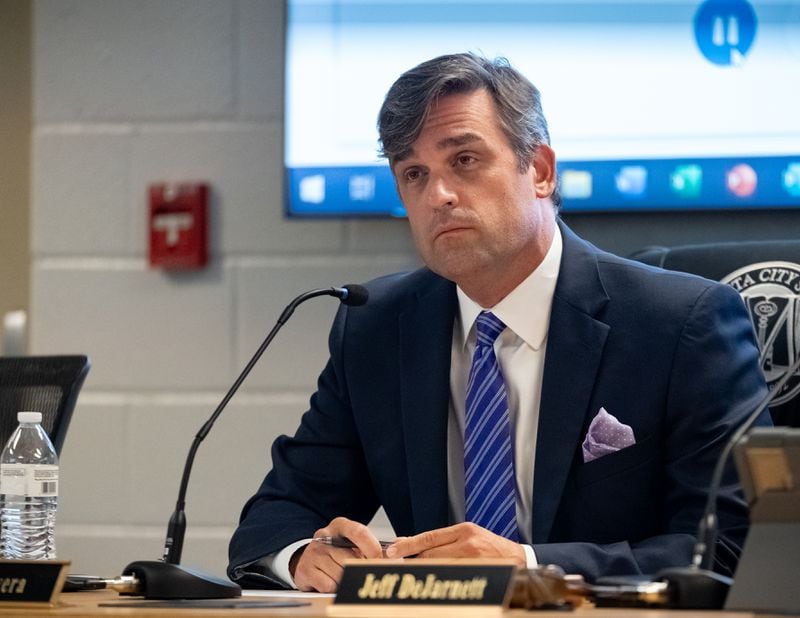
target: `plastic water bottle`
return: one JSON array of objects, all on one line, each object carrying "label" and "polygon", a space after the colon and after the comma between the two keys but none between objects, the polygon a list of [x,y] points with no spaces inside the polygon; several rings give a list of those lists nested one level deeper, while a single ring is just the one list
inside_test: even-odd
[{"label": "plastic water bottle", "polygon": [[17,416],[19,424],[0,455],[0,553],[4,559],[56,559],[54,530],[58,491],[58,458],[51,441],[41,425],[41,412],[19,412]]}]

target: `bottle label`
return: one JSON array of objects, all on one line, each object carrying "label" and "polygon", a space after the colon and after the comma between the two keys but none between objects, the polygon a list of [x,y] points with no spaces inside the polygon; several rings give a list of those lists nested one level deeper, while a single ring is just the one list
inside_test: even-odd
[{"label": "bottle label", "polygon": [[59,469],[58,465],[46,464],[1,464],[0,469],[0,494],[36,497],[58,497],[58,483]]}]

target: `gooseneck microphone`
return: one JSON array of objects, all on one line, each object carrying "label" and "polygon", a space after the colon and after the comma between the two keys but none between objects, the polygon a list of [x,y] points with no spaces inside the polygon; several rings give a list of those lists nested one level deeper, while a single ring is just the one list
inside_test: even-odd
[{"label": "gooseneck microphone", "polygon": [[180,566],[180,562],[186,529],[185,500],[190,474],[198,447],[208,434],[220,415],[263,354],[281,328],[288,320],[299,305],[309,299],[321,296],[332,296],[338,298],[344,305],[357,306],[365,304],[369,296],[366,287],[351,284],[340,288],[334,287],[311,290],[299,295],[286,306],[274,326],[211,415],[195,436],[186,459],[175,509],[169,521],[162,561],[137,561],[128,565],[123,572],[124,576],[133,575],[141,583],[136,591],[123,593],[155,599],[203,599],[239,597],[242,589],[235,583]]},{"label": "gooseneck microphone", "polygon": [[713,472],[704,512],[699,524],[691,566],[666,569],[657,574],[655,578],[669,582],[674,587],[676,600],[671,607],[685,609],[722,609],[732,582],[731,579],[713,571],[715,548],[718,531],[717,508],[718,496],[726,463],[734,447],[778,395],[786,384],[800,368],[800,355],[782,377],[755,407],[753,411],[733,434],[721,452]]}]

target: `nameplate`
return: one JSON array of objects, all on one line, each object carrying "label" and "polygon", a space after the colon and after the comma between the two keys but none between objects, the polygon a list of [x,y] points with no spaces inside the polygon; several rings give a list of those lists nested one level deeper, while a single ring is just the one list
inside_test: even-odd
[{"label": "nameplate", "polygon": [[403,607],[412,610],[415,616],[435,615],[457,607],[459,614],[487,615],[493,607],[500,613],[507,606],[513,579],[517,568],[515,562],[508,560],[466,560],[413,559],[409,560],[352,560],[344,562],[344,569],[334,602],[326,608],[329,615],[362,615],[393,616],[392,608]]},{"label": "nameplate", "polygon": [[0,560],[0,607],[18,606],[23,607],[38,607],[55,605],[66,579],[71,561],[53,560]]}]

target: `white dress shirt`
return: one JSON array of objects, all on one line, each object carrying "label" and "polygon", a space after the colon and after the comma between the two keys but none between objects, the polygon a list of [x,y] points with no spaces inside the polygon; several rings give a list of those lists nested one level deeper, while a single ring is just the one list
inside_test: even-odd
[{"label": "white dress shirt", "polygon": [[[448,427],[448,489],[452,520],[458,522],[465,521],[463,443],[467,383],[476,341],[475,320],[481,311],[490,311],[507,325],[495,342],[494,347],[506,384],[511,430],[513,436],[517,523],[521,542],[531,544],[532,518],[533,475],[543,371],[552,303],[561,260],[562,242],[560,231],[556,226],[550,249],[537,269],[494,307],[481,308],[458,287],[459,313],[455,320],[451,354],[450,389],[450,411]],[[532,548],[527,546],[528,567],[536,566],[536,561]]]},{"label": "white dress shirt", "polygon": [[[560,231],[556,225],[552,244],[541,265],[494,307],[483,309],[457,288],[459,311],[455,319],[451,353],[450,388],[450,403],[448,427],[448,496],[452,521],[464,522],[464,484],[463,439],[467,382],[476,340],[474,323],[481,310],[490,310],[508,326],[495,341],[495,350],[506,384],[512,434],[514,438],[514,461],[517,493],[516,500],[517,524],[530,569],[538,564],[531,544],[533,478],[540,399],[547,336],[553,297],[561,262],[562,240]],[[295,542],[278,552],[261,560],[288,585],[296,587],[289,571],[289,560],[296,550],[309,543],[310,539]]]}]

